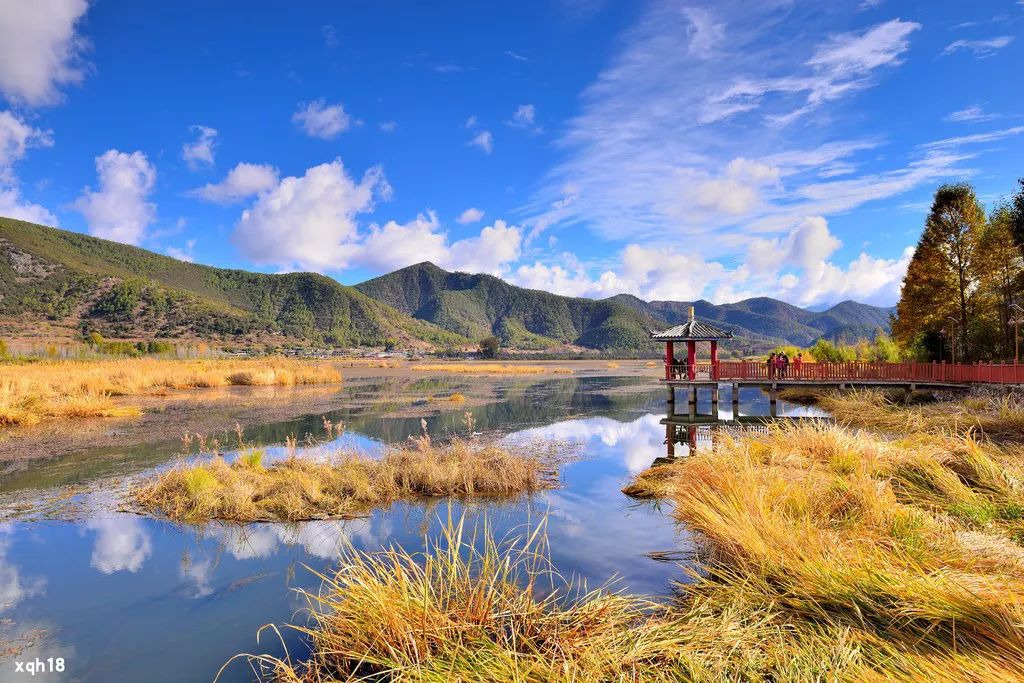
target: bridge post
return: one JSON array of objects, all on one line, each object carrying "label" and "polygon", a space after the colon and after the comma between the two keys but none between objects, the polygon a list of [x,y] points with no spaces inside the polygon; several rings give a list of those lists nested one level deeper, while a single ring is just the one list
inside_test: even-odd
[{"label": "bridge post", "polygon": [[732,383],[732,410],[734,419],[739,417],[739,383]]},{"label": "bridge post", "polygon": [[711,399],[713,408],[717,409],[719,401],[719,385],[716,383],[712,385],[712,394]]},{"label": "bridge post", "polygon": [[769,392],[770,412],[770,417],[777,417],[777,409],[778,391],[775,385],[773,384]]}]

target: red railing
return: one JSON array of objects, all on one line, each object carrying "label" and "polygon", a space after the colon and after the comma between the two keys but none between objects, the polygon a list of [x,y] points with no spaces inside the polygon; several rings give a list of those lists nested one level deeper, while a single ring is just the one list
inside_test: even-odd
[{"label": "red railing", "polygon": [[914,382],[1024,384],[1024,364],[995,364],[991,363],[961,364],[911,362],[881,362],[791,363],[784,369],[770,366],[764,362],[736,361],[722,361],[716,366],[709,362],[697,362],[691,368],[686,365],[670,365],[666,367],[666,377],[678,380],[774,380],[839,381],[907,381]]}]

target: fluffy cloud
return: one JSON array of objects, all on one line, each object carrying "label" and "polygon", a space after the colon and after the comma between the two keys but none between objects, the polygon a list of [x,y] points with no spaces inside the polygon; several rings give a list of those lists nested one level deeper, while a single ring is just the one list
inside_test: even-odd
[{"label": "fluffy cloud", "polygon": [[31,147],[48,147],[53,145],[52,135],[50,131],[34,128],[18,118],[9,111],[1,111],[0,116],[0,183],[6,184],[14,182],[12,171],[13,165],[24,157],[27,149]]},{"label": "fluffy cloud", "polygon": [[751,245],[745,261],[731,268],[717,261],[707,261],[695,252],[661,248],[655,249],[636,244],[627,245],[620,254],[618,268],[604,270],[598,277],[592,278],[587,267],[570,254],[562,254],[556,263],[537,263],[518,266],[509,279],[522,286],[547,290],[570,296],[605,297],[620,293],[629,293],[647,300],[692,300],[704,298],[720,303],[756,296],[775,296],[802,305],[825,304],[848,298],[888,306],[896,299],[913,250],[910,246],[896,259],[875,258],[863,252],[845,267],[835,264],[831,259],[842,243],[830,232],[826,220],[820,217],[808,217],[782,238],[757,239]]},{"label": "fluffy cloud", "polygon": [[352,121],[341,103],[333,104],[327,104],[325,100],[319,99],[299,107],[292,117],[292,121],[304,131],[308,136],[324,139],[332,139],[350,128]]},{"label": "fluffy cloud", "polygon": [[198,125],[192,125],[189,130],[196,134],[196,140],[184,144],[182,150],[182,157],[193,171],[203,165],[212,166],[214,162],[214,148],[216,144],[217,130],[206,126]]},{"label": "fluffy cloud", "polygon": [[299,267],[317,270],[343,267],[347,264],[358,235],[356,215],[372,210],[376,196],[389,197],[390,189],[380,167],[372,167],[358,183],[348,175],[340,159],[308,169],[302,177],[285,177],[274,187],[260,194],[254,205],[243,213],[234,231],[233,241],[244,254],[260,264],[293,264]]},{"label": "fluffy cloud", "polygon": [[91,235],[130,244],[139,244],[145,236],[146,230],[155,218],[156,206],[147,200],[155,184],[156,172],[144,153],[137,151],[130,154],[111,149],[95,159],[99,185],[98,191],[87,187],[72,206],[86,218]]},{"label": "fluffy cloud", "polygon": [[430,261],[446,269],[475,273],[483,272],[499,275],[505,271],[507,264],[519,258],[522,239],[521,230],[500,220],[482,229],[478,235],[451,242],[441,229],[436,213],[428,212],[405,224],[390,221],[381,226],[373,225],[365,238],[354,245],[349,255],[351,263],[374,269],[391,270],[422,261]]},{"label": "fluffy cloud", "polygon": [[0,13],[0,90],[9,100],[34,106],[52,104],[60,100],[59,86],[80,82],[84,76],[81,55],[88,43],[77,33],[77,24],[88,9],[87,0],[34,0],[29,2],[5,2]]},{"label": "fluffy cloud", "polygon": [[21,196],[20,191],[15,187],[5,189],[0,186],[0,215],[21,220],[52,226],[59,225],[57,218],[48,210],[40,205],[25,201]]},{"label": "fluffy cloud", "polygon": [[479,132],[470,140],[468,144],[479,148],[487,154],[490,154],[493,150],[493,135],[488,131],[484,130]]},{"label": "fluffy cloud", "polygon": [[386,121],[383,121],[378,124],[380,130],[385,133],[392,133],[396,131],[398,126],[397,122],[390,120]]},{"label": "fluffy cloud", "polygon": [[216,203],[228,204],[240,201],[277,186],[279,174],[276,168],[268,164],[251,164],[242,162],[232,168],[220,183],[209,183],[193,190],[188,195]]},{"label": "fluffy cloud", "polygon": [[484,211],[480,210],[481,209],[471,207],[466,209],[457,217],[456,221],[460,224],[464,225],[480,221],[485,216]]},{"label": "fluffy cloud", "polygon": [[196,241],[195,239],[190,239],[185,242],[184,247],[180,247],[170,246],[166,248],[165,253],[169,256],[176,259],[190,263],[194,262],[193,251]]}]

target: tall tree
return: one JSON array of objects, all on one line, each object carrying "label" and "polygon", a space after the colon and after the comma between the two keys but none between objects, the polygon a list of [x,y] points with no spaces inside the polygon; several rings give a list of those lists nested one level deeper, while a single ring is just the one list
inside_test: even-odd
[{"label": "tall tree", "polygon": [[[973,350],[968,342],[968,331],[973,328],[973,305],[979,279],[977,259],[979,243],[986,226],[984,210],[970,184],[942,185],[937,191],[921,237],[905,277],[893,332],[898,340],[907,345],[918,343],[923,336],[945,329],[947,337],[957,337],[958,359],[973,358]],[[955,318],[957,322],[950,324],[949,318]]]},{"label": "tall tree", "polygon": [[1012,306],[1020,296],[1022,281],[1022,255],[1015,243],[1012,232],[1013,225],[1012,206],[1003,202],[992,212],[979,244],[978,261],[981,281],[978,295],[981,296],[978,334],[979,342],[992,341],[992,357],[1009,357],[1013,354],[1011,333],[1009,323],[1014,316]]},{"label": "tall tree", "polygon": [[1018,190],[1012,195],[1008,209],[1009,215],[1010,230],[1017,245],[1024,255],[1024,178],[1018,178]]}]

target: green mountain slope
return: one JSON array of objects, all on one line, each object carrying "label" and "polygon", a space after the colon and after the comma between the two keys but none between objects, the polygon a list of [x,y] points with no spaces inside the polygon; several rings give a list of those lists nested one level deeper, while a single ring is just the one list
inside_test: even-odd
[{"label": "green mountain slope", "polygon": [[106,336],[130,338],[198,338],[240,342],[287,339],[344,346],[381,345],[391,338],[405,345],[465,344],[469,340],[421,320],[417,320],[332,279],[312,273],[272,275],[186,263],[139,248],[12,219],[0,218],[0,320],[5,334],[45,333],[50,336],[71,335],[86,329],[96,329]]},{"label": "green mountain slope", "polygon": [[430,263],[419,263],[360,284],[355,287],[371,297],[412,316],[435,324],[447,330],[473,338],[497,334],[505,346],[528,349],[542,349],[563,344],[568,344],[603,350],[652,350],[647,331],[658,324],[652,318],[616,301],[565,297],[542,291],[521,288],[489,275],[448,272]]}]

